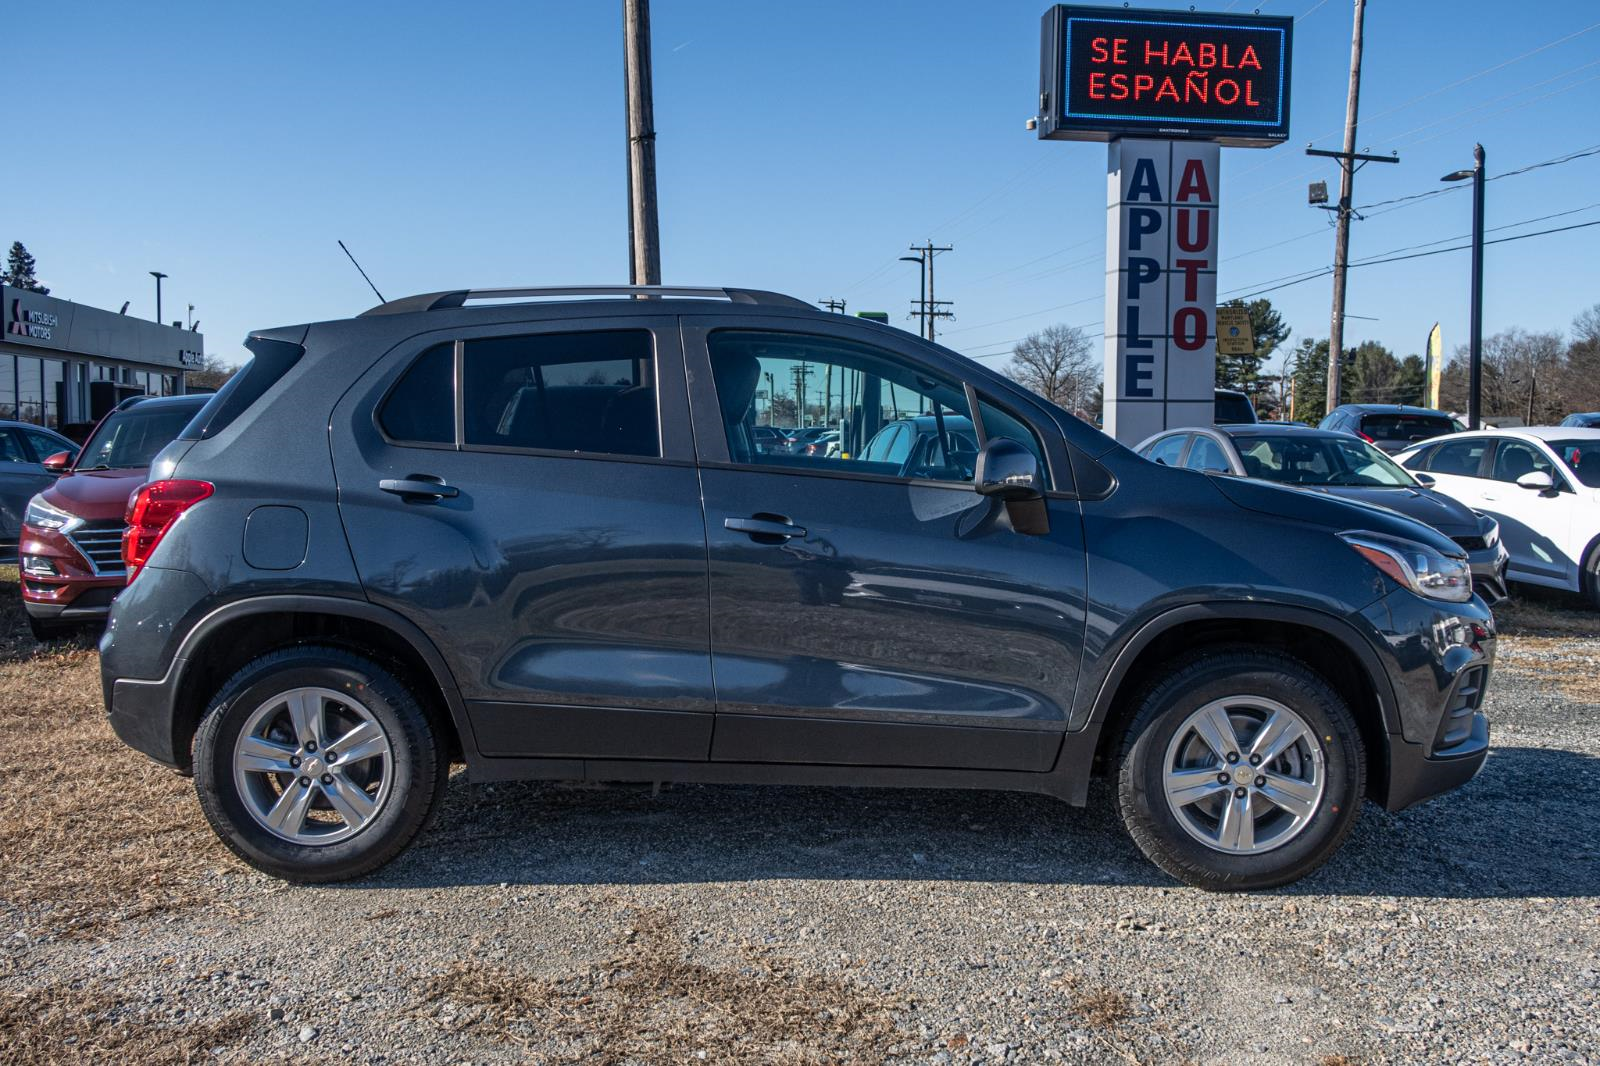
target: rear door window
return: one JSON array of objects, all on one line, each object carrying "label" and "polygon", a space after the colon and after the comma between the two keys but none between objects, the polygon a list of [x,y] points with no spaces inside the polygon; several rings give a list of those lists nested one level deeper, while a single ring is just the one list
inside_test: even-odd
[{"label": "rear door window", "polygon": [[655,457],[661,455],[652,338],[646,330],[616,330],[467,340],[463,346],[463,441],[466,446]]},{"label": "rear door window", "polygon": [[1491,444],[1491,438],[1475,438],[1452,442],[1439,446],[1432,454],[1427,467],[1429,472],[1437,474],[1471,477],[1479,477],[1484,454]]},{"label": "rear door window", "polygon": [[1158,441],[1150,450],[1147,457],[1153,462],[1163,465],[1174,467],[1179,467],[1184,446],[1190,436],[1186,434],[1174,434]]}]

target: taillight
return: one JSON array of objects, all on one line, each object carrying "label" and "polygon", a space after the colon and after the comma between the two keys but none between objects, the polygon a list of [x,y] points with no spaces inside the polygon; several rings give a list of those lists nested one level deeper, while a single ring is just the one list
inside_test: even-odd
[{"label": "taillight", "polygon": [[196,480],[170,479],[151,482],[141,487],[131,496],[126,514],[127,527],[122,537],[122,555],[128,579],[130,583],[148,560],[163,536],[176,520],[190,507],[213,494],[213,484]]},{"label": "taillight", "polygon": [[1356,433],[1357,436],[1368,443],[1377,444],[1374,438],[1363,432],[1358,429]]}]

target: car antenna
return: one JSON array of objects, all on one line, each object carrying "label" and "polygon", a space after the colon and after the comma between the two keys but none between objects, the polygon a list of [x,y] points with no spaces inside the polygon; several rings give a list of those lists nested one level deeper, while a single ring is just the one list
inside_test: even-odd
[{"label": "car antenna", "polygon": [[381,304],[387,302],[356,259],[340,238],[337,242],[346,255],[378,298]]}]

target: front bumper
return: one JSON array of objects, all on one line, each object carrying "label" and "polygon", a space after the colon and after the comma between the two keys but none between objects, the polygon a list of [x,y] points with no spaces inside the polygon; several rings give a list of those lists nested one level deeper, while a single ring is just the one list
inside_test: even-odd
[{"label": "front bumper", "polygon": [[1495,655],[1496,632],[1492,612],[1479,597],[1460,605],[1422,599],[1406,590],[1397,590],[1368,608],[1363,615],[1384,638],[1383,658],[1393,687],[1399,731],[1388,736],[1387,775],[1374,790],[1379,801],[1389,810],[1399,810],[1461,786],[1477,774],[1487,758],[1490,732],[1484,704]]},{"label": "front bumper", "polygon": [[69,537],[56,531],[24,524],[18,547],[20,585],[25,608],[31,617],[44,621],[98,621],[107,616],[111,602],[126,583],[123,572],[102,573]]},{"label": "front bumper", "polygon": [[1474,591],[1480,597],[1492,608],[1497,606],[1509,597],[1506,577],[1509,555],[1503,543],[1497,540],[1493,547],[1468,552],[1468,559]]}]

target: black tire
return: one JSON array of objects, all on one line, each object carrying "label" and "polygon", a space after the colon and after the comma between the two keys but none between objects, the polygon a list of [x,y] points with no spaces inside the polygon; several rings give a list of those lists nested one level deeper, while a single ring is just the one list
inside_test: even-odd
[{"label": "black tire", "polygon": [[29,615],[28,620],[30,631],[35,640],[41,643],[46,643],[72,636],[80,629],[76,624],[47,621],[42,621]]},{"label": "black tire", "polygon": [[[1339,849],[1356,822],[1365,792],[1366,757],[1358,726],[1342,698],[1311,667],[1289,655],[1240,647],[1199,651],[1172,665],[1141,694],[1121,747],[1118,798],[1123,821],[1141,851],[1162,870],[1187,884],[1213,891],[1266,889],[1296,881],[1318,868]],[[1325,784],[1317,806],[1298,833],[1277,847],[1251,854],[1233,854],[1210,847],[1187,832],[1165,797],[1164,776],[1169,743],[1191,714],[1212,701],[1240,695],[1269,698],[1291,709],[1314,731],[1321,748]]]},{"label": "black tire", "polygon": [[1581,578],[1581,582],[1588,604],[1592,609],[1600,610],[1600,543],[1597,543],[1590,551]]},{"label": "black tire", "polygon": [[[347,880],[371,872],[397,856],[427,823],[446,786],[449,767],[447,749],[415,694],[391,672],[373,661],[337,647],[300,646],[267,653],[239,670],[221,688],[205,714],[194,741],[194,775],[201,808],[219,838],[246,863],[273,876],[297,883],[323,883]],[[238,737],[254,710],[278,695],[303,687],[333,689],[344,699],[359,694],[359,702],[384,731],[391,751],[391,778],[386,797],[367,823],[346,839],[326,844],[301,844],[272,834],[251,814],[234,778],[233,755]]]}]

